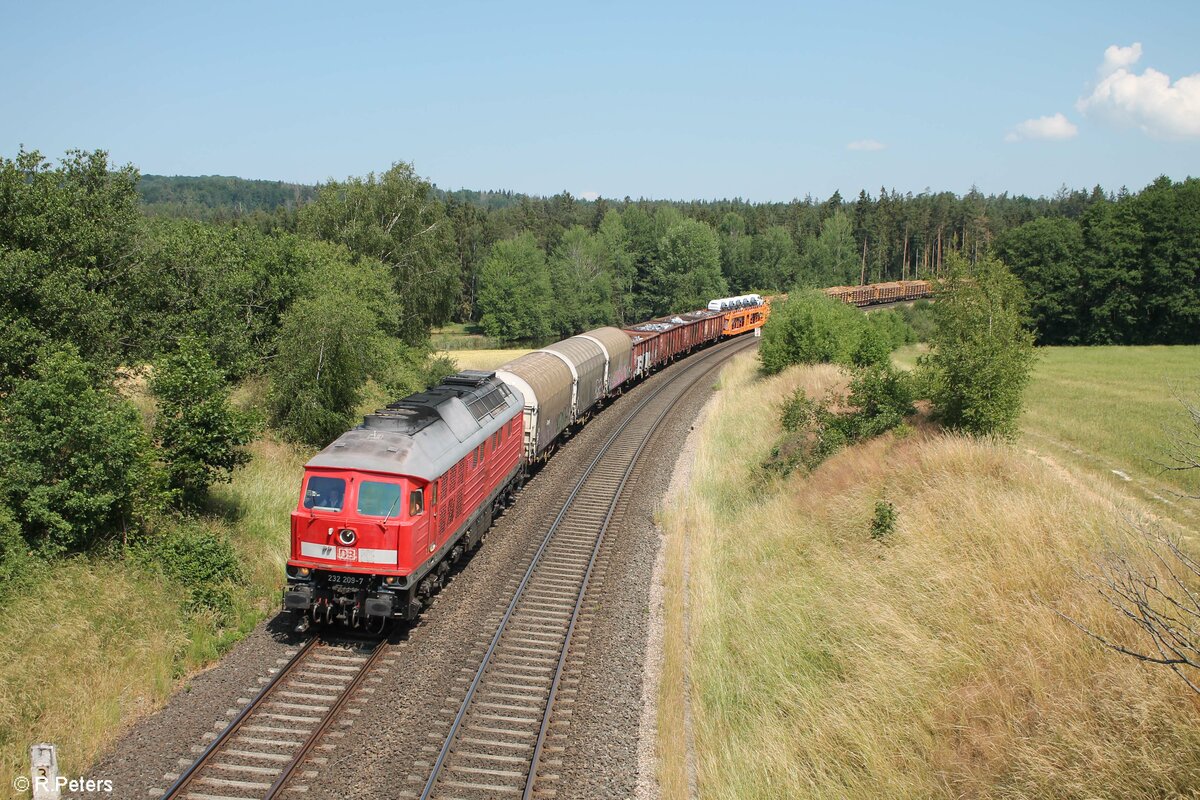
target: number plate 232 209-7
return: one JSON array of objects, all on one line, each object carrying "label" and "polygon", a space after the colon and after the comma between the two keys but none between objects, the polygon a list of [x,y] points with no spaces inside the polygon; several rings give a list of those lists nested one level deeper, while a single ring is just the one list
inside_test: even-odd
[{"label": "number plate 232 209-7", "polygon": [[354,586],[361,586],[366,580],[366,576],[331,573],[326,576],[328,583],[333,585]]}]

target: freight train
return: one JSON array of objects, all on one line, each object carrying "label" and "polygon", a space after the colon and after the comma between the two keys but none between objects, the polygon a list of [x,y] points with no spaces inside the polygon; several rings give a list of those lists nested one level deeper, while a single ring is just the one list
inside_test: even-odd
[{"label": "freight train", "polygon": [[364,417],[363,423],[338,437],[305,464],[299,500],[291,515],[291,549],[282,606],[296,615],[298,626],[339,623],[377,633],[392,620],[412,620],[440,589],[453,565],[477,547],[496,516],[511,502],[529,475],[570,435],[627,388],[670,363],[718,341],[760,329],[770,314],[770,301],[756,294],[711,301],[707,308],[654,319],[624,328],[604,327],[577,335],[514,359],[493,371],[460,371],[429,390],[408,396]]},{"label": "freight train", "polygon": [[859,306],[889,303],[926,298],[932,296],[932,283],[926,280],[913,280],[854,286],[839,286],[831,287],[821,290],[828,296]]}]

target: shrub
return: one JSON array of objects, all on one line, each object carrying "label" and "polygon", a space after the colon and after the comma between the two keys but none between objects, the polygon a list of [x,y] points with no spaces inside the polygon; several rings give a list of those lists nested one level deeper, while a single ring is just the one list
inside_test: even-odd
[{"label": "shrub", "polygon": [[866,315],[868,325],[876,330],[892,349],[920,341],[915,330],[906,317],[900,313],[901,308],[893,308],[884,310],[874,311]]},{"label": "shrub", "polygon": [[849,364],[866,324],[863,313],[816,290],[792,295],[787,301],[773,306],[771,315],[763,329],[763,340],[758,354],[765,373],[774,374],[793,364],[834,362]]},{"label": "shrub", "polygon": [[801,387],[783,405],[781,419],[784,434],[763,463],[763,469],[781,475],[787,475],[799,467],[809,470],[813,469],[830,456],[846,445],[848,439],[845,429],[838,416],[829,411],[825,404],[810,400]]},{"label": "shrub", "polygon": [[182,585],[188,592],[187,609],[193,613],[211,612],[221,620],[227,620],[233,612],[234,587],[244,578],[235,549],[226,538],[190,520],[172,520],[164,523],[162,528],[138,541],[132,551],[134,557],[151,569]]},{"label": "shrub", "polygon": [[885,364],[889,362],[891,352],[895,349],[888,331],[881,325],[871,320],[864,328],[851,355],[851,363],[857,367],[865,367]]},{"label": "shrub", "polygon": [[905,343],[928,342],[933,338],[936,328],[936,322],[934,318],[934,304],[927,300],[921,299],[908,306],[901,306],[891,311],[902,319],[911,331],[911,340]]},{"label": "shrub", "polygon": [[856,373],[850,384],[849,402],[856,410],[847,416],[847,422],[853,429],[850,437],[857,439],[875,436],[899,426],[905,417],[913,413],[914,393],[910,376],[887,363],[863,369]]},{"label": "shrub", "polygon": [[1033,336],[1026,326],[1024,290],[1019,282],[1001,261],[986,256],[973,266],[955,253],[947,261],[951,276],[939,290],[935,314],[938,326],[932,340],[933,351],[921,361],[935,412],[949,426],[978,436],[995,435],[1011,438],[1016,434],[1016,422],[1022,407],[1023,391],[1029,382],[1034,359]]},{"label": "shrub", "polygon": [[0,504],[0,599],[13,590],[27,573],[34,560],[28,544],[22,535],[20,526],[11,509]]},{"label": "shrub", "polygon": [[147,511],[161,506],[165,498],[160,473],[153,467],[151,445],[135,406],[117,396],[111,388],[93,385],[89,368],[72,345],[59,350],[43,351],[34,364],[31,377],[18,381],[0,408],[0,420],[5,432],[0,439],[0,501],[13,510],[28,540],[48,555],[69,550],[83,550],[133,525]]},{"label": "shrub", "polygon": [[874,516],[871,523],[871,537],[878,540],[883,539],[890,535],[894,530],[896,518],[896,513],[893,503],[881,500],[875,503]]},{"label": "shrub", "polygon": [[158,412],[154,427],[154,437],[162,452],[169,484],[185,506],[197,507],[206,496],[209,486],[216,482],[229,482],[233,469],[250,461],[250,455],[241,448],[252,440],[255,425],[251,417],[232,408],[229,401],[230,391],[218,366],[202,343],[194,337],[184,337],[174,354],[162,360],[156,368],[150,386],[158,400]]},{"label": "shrub", "polygon": [[784,433],[762,466],[769,472],[786,475],[800,467],[810,471],[847,444],[882,434],[903,424],[904,417],[913,412],[913,394],[909,376],[888,364],[875,366],[858,371],[851,382],[848,403],[853,409],[845,413],[833,413],[826,404],[811,400],[802,389],[798,389],[784,403],[781,410],[781,423]]}]

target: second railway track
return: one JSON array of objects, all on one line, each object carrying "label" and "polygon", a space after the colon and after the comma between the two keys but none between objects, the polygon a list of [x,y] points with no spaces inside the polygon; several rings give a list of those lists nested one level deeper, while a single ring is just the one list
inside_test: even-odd
[{"label": "second railway track", "polygon": [[553,711],[595,563],[635,466],[664,419],[691,387],[751,342],[736,339],[693,358],[638,403],[603,443],[566,500],[529,565],[489,643],[421,787],[402,796],[421,798],[475,798],[537,795],[544,748],[555,718]]}]

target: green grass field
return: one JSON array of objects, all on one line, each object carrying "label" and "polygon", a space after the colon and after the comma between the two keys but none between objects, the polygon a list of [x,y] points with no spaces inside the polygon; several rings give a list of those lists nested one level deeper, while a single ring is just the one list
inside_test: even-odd
[{"label": "green grass field", "polygon": [[1200,495],[1200,470],[1178,472],[1164,471],[1170,440],[1188,425],[1186,412],[1177,395],[1200,403],[1200,346],[1151,346],[1147,347],[1068,347],[1040,348],[1033,380],[1026,394],[1026,409],[1021,419],[1022,444],[1082,468],[1096,478],[1116,486],[1122,484],[1174,518],[1191,511],[1178,494]]},{"label": "green grass field", "polygon": [[484,334],[481,328],[476,324],[449,323],[431,331],[431,342],[435,350],[461,350],[492,349],[496,348],[496,342]]}]

